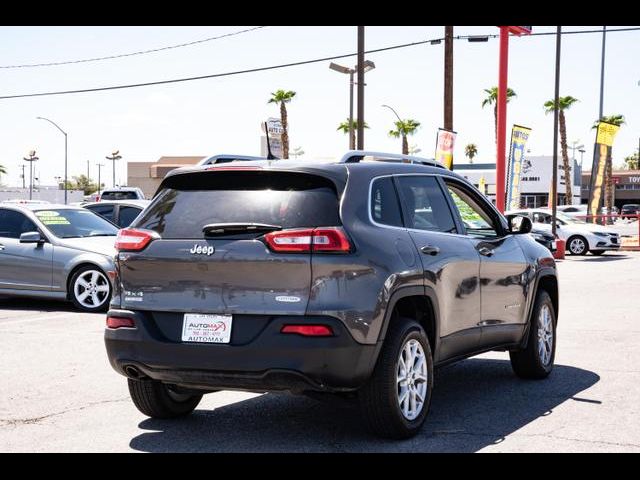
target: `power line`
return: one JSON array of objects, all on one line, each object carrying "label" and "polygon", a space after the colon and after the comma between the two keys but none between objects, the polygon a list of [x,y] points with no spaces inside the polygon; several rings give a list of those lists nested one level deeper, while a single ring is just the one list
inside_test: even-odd
[{"label": "power line", "polygon": [[152,53],[190,46],[224,38],[242,34],[265,28],[265,26],[259,26],[234,32],[175,45],[168,46],[152,49],[120,54],[84,59],[55,62],[31,64],[10,65],[0,66],[0,69],[11,69],[26,68],[45,67],[65,65],[100,61],[140,55]]},{"label": "power line", "polygon": [[[148,86],[160,85],[231,76],[292,67],[323,62],[355,56],[358,54],[356,53],[345,54],[277,65],[213,74],[183,78],[131,84],[71,90],[0,96],[0,100],[20,98],[85,93],[143,87]],[[396,45],[366,51],[365,54],[378,53],[380,52],[437,42],[440,38],[432,39]],[[563,34],[582,33],[593,33],[600,32],[603,30],[594,30],[590,31],[573,31],[563,32]],[[636,30],[640,30],[640,27],[636,28],[608,30],[606,31],[610,32]],[[478,37],[478,35],[460,36],[453,38],[460,39],[466,39],[470,37]],[[547,35],[550,33],[540,33],[537,35]],[[497,35],[487,35],[487,37],[497,37]]]}]

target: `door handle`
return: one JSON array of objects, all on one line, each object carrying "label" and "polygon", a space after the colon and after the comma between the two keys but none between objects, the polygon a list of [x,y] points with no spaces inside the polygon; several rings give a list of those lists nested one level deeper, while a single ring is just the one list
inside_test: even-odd
[{"label": "door handle", "polygon": [[478,253],[484,256],[488,256],[489,257],[493,255],[494,254],[494,250],[489,248],[485,246],[478,248]]},{"label": "door handle", "polygon": [[427,245],[426,245],[420,248],[422,253],[427,254],[434,256],[438,254],[440,252],[440,248],[435,246]]}]

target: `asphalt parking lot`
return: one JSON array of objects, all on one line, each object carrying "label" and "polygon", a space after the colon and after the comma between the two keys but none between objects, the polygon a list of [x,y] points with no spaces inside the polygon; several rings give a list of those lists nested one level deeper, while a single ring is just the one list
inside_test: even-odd
[{"label": "asphalt parking lot", "polygon": [[225,391],[207,395],[193,415],[181,421],[150,420],[138,412],[130,401],[125,379],[111,370],[104,352],[103,337],[104,315],[79,313],[62,303],[0,298],[0,363],[3,372],[0,399],[0,451],[5,452],[200,452],[452,452],[600,452],[607,451],[640,452],[640,348],[640,253],[620,252],[597,257],[569,257],[559,263],[561,293],[556,368],[547,381],[521,381],[512,374],[506,353],[486,354],[437,371],[431,413],[420,435],[403,442],[384,441],[370,436],[361,425],[357,410],[316,402],[307,398],[276,394],[263,395]]}]

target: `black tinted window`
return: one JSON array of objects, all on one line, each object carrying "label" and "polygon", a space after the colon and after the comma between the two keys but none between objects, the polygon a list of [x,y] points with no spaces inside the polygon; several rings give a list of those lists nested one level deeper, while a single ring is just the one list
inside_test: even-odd
[{"label": "black tinted window", "polygon": [[118,226],[125,227],[129,226],[142,210],[141,208],[132,207],[126,206],[121,206],[119,212]]},{"label": "black tinted window", "polygon": [[177,175],[168,179],[152,204],[140,218],[134,222],[134,226],[156,231],[164,238],[203,238],[203,226],[214,223],[259,223],[291,228],[341,225],[339,214],[339,202],[332,183],[326,179],[312,175],[283,172],[217,172]]},{"label": "black tinted window", "polygon": [[398,200],[394,185],[391,177],[386,177],[375,180],[372,185],[371,196],[371,215],[374,221],[381,224],[396,226],[402,226],[402,222]]},{"label": "black tinted window", "polygon": [[22,213],[12,210],[0,209],[0,237],[11,238],[19,238],[22,233],[37,231],[39,230],[32,221]]},{"label": "black tinted window", "polygon": [[456,232],[455,223],[443,193],[435,177],[427,176],[399,176],[398,180],[405,212],[405,225],[409,228],[454,233]]},{"label": "black tinted window", "polygon": [[108,220],[112,220],[114,207],[113,205],[93,205],[95,206],[85,207],[88,209],[108,219]]},{"label": "black tinted window", "polygon": [[130,200],[139,198],[136,192],[130,191],[114,191],[112,192],[104,192],[102,196],[101,195],[101,200]]}]

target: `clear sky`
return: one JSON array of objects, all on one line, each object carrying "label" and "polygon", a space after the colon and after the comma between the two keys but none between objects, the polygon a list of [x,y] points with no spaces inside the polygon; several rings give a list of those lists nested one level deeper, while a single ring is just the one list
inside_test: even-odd
[{"label": "clear sky", "polygon": [[[329,61],[277,70],[173,84],[94,93],[0,100],[1,163],[10,171],[1,178],[5,185],[18,186],[22,158],[33,148],[40,158],[35,167],[43,184],[52,184],[64,171],[64,136],[37,116],[49,117],[69,133],[69,177],[86,172],[89,159],[91,178],[97,178],[96,162],[110,163],[103,158],[118,148],[124,159],[118,162],[117,183],[126,182],[125,161],[154,161],[164,155],[212,155],[218,153],[260,154],[260,122],[280,111],[268,101],[270,93],[280,88],[298,92],[289,109],[291,148],[301,146],[310,157],[341,156],[348,147],[348,138],[335,127],[348,116],[348,76],[328,69]],[[0,95],[6,95],[107,86],[212,74],[356,52],[356,27],[299,27],[271,26],[249,33],[162,52],[105,61],[36,68],[0,69]],[[417,119],[423,125],[409,143],[422,149],[421,155],[433,157],[436,132],[443,122],[443,44],[427,44],[367,55],[377,67],[366,75],[365,118],[371,128],[365,132],[365,147],[370,150],[400,151],[400,140],[387,136],[395,118],[382,104],[392,105],[401,117]],[[82,59],[132,52],[187,42],[241,30],[248,27],[1,27],[0,32],[0,66]],[[454,128],[458,133],[455,156],[457,162],[465,162],[464,145],[475,142],[479,150],[475,162],[495,161],[493,109],[481,107],[485,89],[498,84],[498,39],[490,39],[487,43],[454,42]],[[553,116],[544,114],[543,103],[554,95],[555,36],[513,37],[510,42],[509,85],[518,95],[509,105],[508,128],[514,123],[533,128],[528,144],[532,155],[552,154]],[[586,145],[585,166],[591,166],[594,136],[591,126],[598,115],[602,34],[563,35],[562,48],[561,95],[571,95],[581,100],[567,112],[568,141],[578,140]],[[637,149],[640,126],[640,31],[607,34],[604,115],[624,114],[628,123],[621,128],[613,148],[614,165]],[[366,49],[443,37],[444,27],[366,27]],[[455,27],[454,35],[496,34],[496,26]],[[110,186],[111,164],[102,169],[103,178]],[[336,61],[349,66],[356,64],[356,56]],[[534,32],[555,31],[555,27],[534,26]],[[562,27],[566,30],[587,30],[601,27]]]}]

